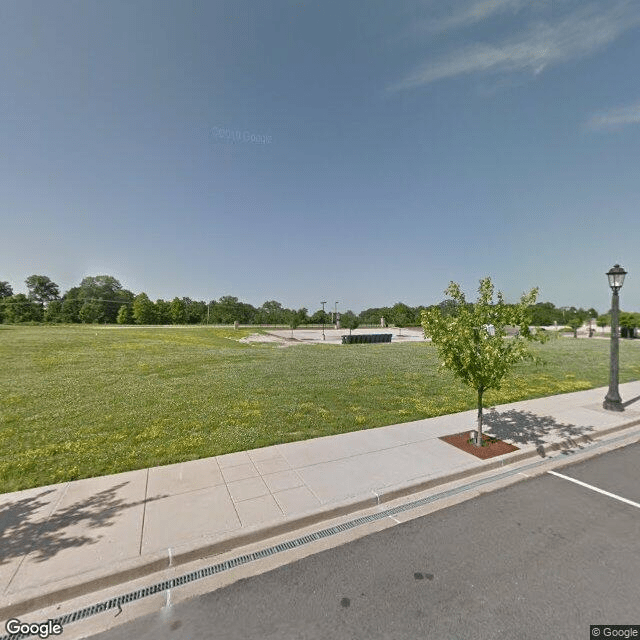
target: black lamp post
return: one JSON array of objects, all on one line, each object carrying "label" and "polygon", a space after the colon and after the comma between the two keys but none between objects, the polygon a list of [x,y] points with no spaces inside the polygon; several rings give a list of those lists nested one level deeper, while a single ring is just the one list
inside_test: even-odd
[{"label": "black lamp post", "polygon": [[322,313],[323,327],[322,331],[323,339],[324,341],[326,339],[325,332],[325,314],[324,305],[326,304],[326,300],[321,302],[322,306]]},{"label": "black lamp post", "polygon": [[610,380],[608,392],[603,403],[604,409],[615,411],[624,411],[618,389],[619,357],[619,328],[618,324],[619,304],[619,298],[618,293],[622,286],[627,272],[617,264],[607,272],[609,284],[613,292],[612,296],[611,319],[610,374]]}]

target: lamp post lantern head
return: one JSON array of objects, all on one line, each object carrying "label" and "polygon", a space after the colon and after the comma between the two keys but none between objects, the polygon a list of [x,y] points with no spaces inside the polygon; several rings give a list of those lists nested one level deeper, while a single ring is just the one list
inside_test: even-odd
[{"label": "lamp post lantern head", "polygon": [[618,264],[617,264],[607,272],[610,288],[615,292],[619,291],[623,284],[625,276],[628,273]]}]

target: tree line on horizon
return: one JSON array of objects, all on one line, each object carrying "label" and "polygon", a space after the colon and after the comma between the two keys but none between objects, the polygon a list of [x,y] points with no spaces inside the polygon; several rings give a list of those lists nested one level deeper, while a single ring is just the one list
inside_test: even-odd
[{"label": "tree line on horizon", "polygon": [[[219,300],[198,301],[185,297],[174,297],[171,301],[160,299],[152,301],[145,292],[136,294],[124,288],[116,278],[106,275],[85,277],[79,284],[61,295],[59,286],[47,276],[31,275],[25,281],[28,293],[15,294],[7,281],[0,281],[0,322],[7,324],[26,323],[84,323],[149,325],[186,324],[206,324],[287,325],[293,328],[304,324],[329,324],[333,319],[331,311],[319,309],[310,315],[307,308],[288,309],[276,300],[267,301],[257,308],[232,296],[222,296]],[[435,305],[414,307],[398,302],[392,306],[369,308],[358,314],[348,311],[339,313],[341,325],[347,328],[355,328],[360,325],[379,325],[382,317],[386,323],[401,327],[420,326],[422,311],[437,307],[446,315],[456,314],[457,303],[449,298]],[[599,315],[596,310],[571,307],[556,308],[551,302],[540,302],[529,307],[532,326],[580,326],[593,318],[601,328],[610,324],[610,313]],[[640,327],[640,313],[621,312],[620,326],[632,328]]]}]

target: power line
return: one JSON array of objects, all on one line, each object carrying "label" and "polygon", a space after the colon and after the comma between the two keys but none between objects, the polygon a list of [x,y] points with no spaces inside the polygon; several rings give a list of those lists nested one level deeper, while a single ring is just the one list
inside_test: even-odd
[{"label": "power line", "polygon": [[[83,303],[89,301],[108,302],[122,304],[133,304],[133,301],[117,300],[109,300],[98,298],[73,298],[71,299],[56,299],[48,301],[48,303],[55,302],[74,302]],[[0,298],[0,304],[7,302],[12,305],[29,304],[29,305],[36,304],[42,304],[32,300],[20,301],[10,300],[10,297]]]}]

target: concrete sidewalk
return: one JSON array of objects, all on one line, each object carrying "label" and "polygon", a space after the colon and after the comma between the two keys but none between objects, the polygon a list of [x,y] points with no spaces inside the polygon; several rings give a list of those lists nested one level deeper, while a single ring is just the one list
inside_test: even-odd
[{"label": "concrete sidewalk", "polygon": [[529,457],[544,457],[547,451],[559,448],[574,449],[589,441],[640,423],[640,381],[619,385],[626,411],[620,413],[608,412],[601,407],[607,388],[584,391],[503,405],[486,411],[485,431],[519,447],[518,451],[483,461],[442,441],[439,437],[475,428],[475,411],[281,445],[178,464],[65,483],[0,495],[0,621],[110,586],[313,524]]}]

